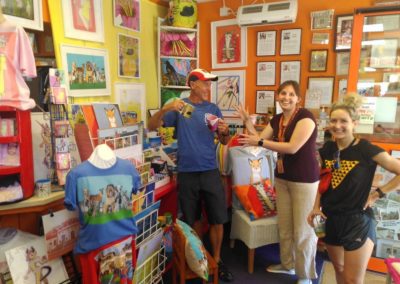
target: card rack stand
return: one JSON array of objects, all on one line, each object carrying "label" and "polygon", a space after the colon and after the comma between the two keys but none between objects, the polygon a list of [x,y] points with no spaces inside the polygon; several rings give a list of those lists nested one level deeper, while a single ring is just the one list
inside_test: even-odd
[{"label": "card rack stand", "polygon": [[136,227],[138,228],[138,232],[135,239],[136,241],[136,246],[140,246],[146,239],[152,237],[157,231],[160,227],[160,226],[157,219],[158,219],[158,208],[149,212],[149,214],[137,219],[135,223]]},{"label": "card rack stand", "polygon": [[138,284],[148,284],[163,283],[162,275],[165,270],[166,264],[167,259],[165,254],[165,250],[162,245],[160,248],[151,255],[140,265],[136,267],[134,275],[133,283]]},{"label": "card rack stand", "polygon": [[[49,103],[50,122],[51,132],[51,143],[52,147],[51,156],[51,168],[54,169],[51,174],[51,180],[52,184],[59,184],[59,179],[57,175],[56,154],[56,135],[55,135],[57,131],[56,126],[57,122],[64,121],[68,121],[68,113],[67,106],[63,104],[55,104]],[[68,126],[68,132],[62,137],[68,138],[71,134],[71,128],[72,127]]]}]

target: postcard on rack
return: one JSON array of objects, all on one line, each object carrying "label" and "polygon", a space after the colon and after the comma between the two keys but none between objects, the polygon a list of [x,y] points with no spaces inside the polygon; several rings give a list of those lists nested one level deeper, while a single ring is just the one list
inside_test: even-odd
[{"label": "postcard on rack", "polygon": [[54,104],[67,104],[67,95],[65,87],[51,87],[51,102]]},{"label": "postcard on rack", "polygon": [[54,68],[50,68],[49,71],[49,83],[50,87],[58,87],[65,86],[65,81],[64,70]]}]

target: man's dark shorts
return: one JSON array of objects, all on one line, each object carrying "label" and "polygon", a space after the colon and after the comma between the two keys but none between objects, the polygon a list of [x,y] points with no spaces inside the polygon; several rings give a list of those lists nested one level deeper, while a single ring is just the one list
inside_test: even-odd
[{"label": "man's dark shorts", "polygon": [[375,228],[376,222],[371,215],[366,212],[358,212],[360,213],[344,214],[331,214],[327,216],[326,225],[326,237],[324,238],[324,242],[329,245],[339,246],[343,246],[345,251],[350,251],[358,249],[366,242],[367,238],[371,239],[375,244],[376,240]]},{"label": "man's dark shorts", "polygon": [[182,172],[178,173],[178,188],[179,204],[185,220],[189,225],[193,225],[196,221],[201,219],[202,203],[204,204],[208,218],[209,224],[225,224],[228,220],[225,192],[218,169],[201,172]]}]

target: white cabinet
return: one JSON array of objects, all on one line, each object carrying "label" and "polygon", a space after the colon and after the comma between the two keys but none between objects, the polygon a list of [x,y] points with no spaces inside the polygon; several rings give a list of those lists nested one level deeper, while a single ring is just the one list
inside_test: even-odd
[{"label": "white cabinet", "polygon": [[168,26],[164,24],[164,19],[158,18],[158,85],[160,101],[160,107],[170,100],[179,97],[186,97],[185,93],[189,93],[189,88],[186,83],[187,74],[193,69],[198,68],[199,60],[198,52],[199,42],[199,23],[196,28],[185,28]]}]

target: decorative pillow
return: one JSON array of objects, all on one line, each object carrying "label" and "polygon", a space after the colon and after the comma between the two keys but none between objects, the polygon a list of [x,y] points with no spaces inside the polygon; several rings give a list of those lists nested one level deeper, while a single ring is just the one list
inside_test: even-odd
[{"label": "decorative pillow", "polygon": [[275,190],[271,184],[270,180],[266,179],[263,183],[260,183],[252,185],[246,185],[234,186],[234,191],[244,209],[248,213],[251,220],[260,219],[258,218],[274,216],[276,215],[276,195]]},{"label": "decorative pillow", "polygon": [[177,228],[181,230],[186,239],[185,250],[185,255],[186,261],[190,269],[195,273],[201,278],[208,281],[208,263],[206,255],[206,251],[201,241],[194,230],[190,226],[183,222],[177,219]]}]

